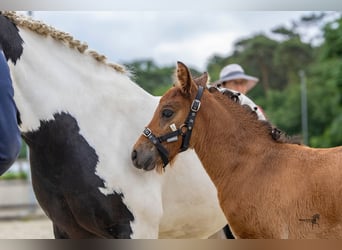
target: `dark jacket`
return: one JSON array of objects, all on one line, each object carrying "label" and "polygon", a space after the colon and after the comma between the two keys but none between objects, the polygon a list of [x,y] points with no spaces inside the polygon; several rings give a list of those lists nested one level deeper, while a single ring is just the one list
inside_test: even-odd
[{"label": "dark jacket", "polygon": [[13,163],[17,157],[20,151],[21,145],[21,140],[20,133],[17,122],[17,113],[15,104],[13,98],[14,92],[11,79],[9,68],[6,59],[2,50],[0,50],[0,175],[2,175]]}]

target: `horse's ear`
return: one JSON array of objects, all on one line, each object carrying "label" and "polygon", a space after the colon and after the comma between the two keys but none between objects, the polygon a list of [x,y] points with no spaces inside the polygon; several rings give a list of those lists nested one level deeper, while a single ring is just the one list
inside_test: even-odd
[{"label": "horse's ear", "polygon": [[208,73],[206,72],[204,72],[201,76],[194,79],[194,82],[199,86],[206,87],[206,86],[208,82]]},{"label": "horse's ear", "polygon": [[177,62],[177,70],[176,74],[178,82],[179,86],[180,84],[181,89],[184,94],[190,94],[191,92],[192,82],[192,78],[189,70],[186,65],[181,62]]}]

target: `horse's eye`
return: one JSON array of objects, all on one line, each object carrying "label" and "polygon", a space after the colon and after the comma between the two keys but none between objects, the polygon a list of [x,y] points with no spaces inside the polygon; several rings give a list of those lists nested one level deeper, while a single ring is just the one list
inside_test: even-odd
[{"label": "horse's eye", "polygon": [[172,110],[168,109],[164,109],[162,112],[162,116],[166,118],[170,118],[173,114],[174,112]]}]

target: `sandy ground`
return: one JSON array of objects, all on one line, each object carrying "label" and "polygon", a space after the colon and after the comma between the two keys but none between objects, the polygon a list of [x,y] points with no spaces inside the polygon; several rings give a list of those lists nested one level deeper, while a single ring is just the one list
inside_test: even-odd
[{"label": "sandy ground", "polygon": [[[20,219],[0,219],[0,239],[54,239],[52,224],[50,220],[44,215],[39,212],[39,215],[35,215],[34,217],[30,216],[32,218],[24,217]],[[226,239],[222,231],[221,231],[208,238],[211,239]]]},{"label": "sandy ground", "polygon": [[53,234],[52,223],[48,219],[36,201],[33,192],[30,181],[2,181],[0,183],[0,239],[49,239],[54,238]]},{"label": "sandy ground", "polygon": [[54,239],[51,221],[46,218],[40,218],[38,219],[29,219],[31,220],[23,219],[19,220],[1,221],[0,219],[0,239]]},{"label": "sandy ground", "polygon": [[52,223],[47,217],[39,206],[32,207],[18,207],[0,208],[0,239],[54,239]]}]

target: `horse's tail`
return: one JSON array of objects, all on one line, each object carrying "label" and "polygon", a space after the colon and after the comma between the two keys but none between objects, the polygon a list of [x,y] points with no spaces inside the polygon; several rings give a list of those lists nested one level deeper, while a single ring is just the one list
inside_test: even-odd
[{"label": "horse's tail", "polygon": [[12,22],[5,16],[0,12],[0,49],[2,49],[4,53],[7,60],[9,60],[9,59],[15,64],[18,59],[19,59],[23,52],[23,40],[19,34],[19,31],[15,24]]}]

